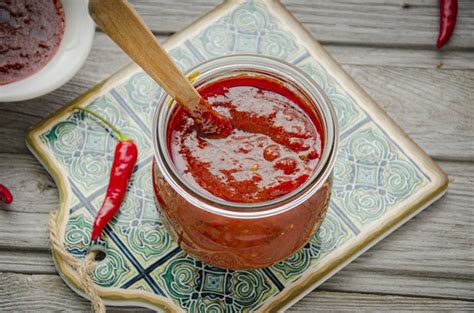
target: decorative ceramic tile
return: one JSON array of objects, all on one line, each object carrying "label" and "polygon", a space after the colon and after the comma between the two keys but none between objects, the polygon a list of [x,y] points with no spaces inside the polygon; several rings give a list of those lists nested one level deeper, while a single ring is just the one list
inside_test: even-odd
[{"label": "decorative ceramic tile", "polygon": [[75,194],[71,193],[70,194],[70,200],[69,205],[71,209],[69,210],[72,212],[73,212],[81,207],[83,207],[83,205],[80,200]]},{"label": "decorative ceramic tile", "polygon": [[[88,196],[107,185],[111,163],[112,163],[116,139],[104,131],[104,127],[93,118],[82,112],[72,114],[66,119],[58,123],[42,134],[43,140],[62,165],[68,172],[67,177],[80,194]],[[119,127],[125,135],[129,136],[136,141],[139,151],[140,158],[151,155],[151,140],[122,108],[114,98],[112,93],[98,98],[91,103],[89,107]]]},{"label": "decorative ceramic tile", "polygon": [[[104,243],[107,249],[107,253],[105,259],[100,262],[93,273],[93,278],[96,283],[103,287],[119,286],[129,279],[133,277],[137,276],[138,272],[122,254],[114,242],[110,237],[104,237]],[[86,253],[90,243],[90,236],[92,221],[92,216],[85,207],[71,214],[66,225],[65,240],[65,246],[68,251],[82,259]]]},{"label": "decorative ceramic tile", "polygon": [[286,260],[274,265],[269,269],[276,275],[279,280],[285,284],[299,279],[307,269],[314,266],[319,263],[324,256],[342,245],[356,235],[344,221],[336,214],[338,214],[330,205],[328,212],[317,233],[308,244]]},{"label": "decorative ceramic tile", "polygon": [[[90,91],[87,95],[38,125],[29,132],[27,140],[28,146],[54,176],[64,197],[58,220],[59,225],[65,225],[64,246],[77,257],[83,257],[88,244],[92,219],[103,200],[116,141],[98,122],[86,114],[74,112],[71,105],[87,106],[110,120],[139,144],[139,159],[124,202],[119,213],[105,230],[104,241],[107,247],[107,258],[99,264],[94,274],[95,281],[108,290],[102,295],[112,303],[111,292],[120,292],[120,304],[129,303],[173,311],[204,312],[245,312],[287,308],[363,251],[388,234],[441,195],[447,186],[446,176],[428,156],[408,139],[363,91],[342,70],[332,58],[299,27],[295,27],[293,18],[277,1],[228,1],[209,16],[179,34],[166,47],[181,69],[186,70],[208,58],[240,52],[271,55],[295,64],[309,74],[324,90],[334,105],[340,126],[340,147],[334,171],[333,195],[327,215],[319,230],[308,244],[288,259],[268,268],[250,271],[234,271],[221,269],[202,263],[183,252],[167,233],[155,208],[151,179],[151,127],[154,110],[162,89],[136,66],[129,66],[106,83]],[[66,270],[61,260],[56,260],[65,281],[76,289],[74,273]]]},{"label": "decorative ceramic tile", "polygon": [[150,275],[166,292],[176,303],[180,307],[189,312],[238,312],[250,310],[258,306],[272,295],[278,293],[278,289],[272,281],[261,270],[243,271],[235,271],[218,268],[204,263],[193,258],[184,252],[181,252],[152,271]]},{"label": "decorative ceramic tile", "polygon": [[322,66],[313,58],[308,56],[308,57],[295,64],[311,76],[313,80],[319,84],[331,101],[335,109],[338,120],[340,134],[345,134],[348,129],[355,126],[356,128],[362,122],[367,121],[367,115],[360,106],[357,105],[355,101],[348,92],[345,91],[336,81],[332,76],[328,74]]},{"label": "decorative ceramic tile", "polygon": [[414,192],[429,183],[428,178],[405,156],[404,152],[397,147],[396,143],[389,139],[377,125],[371,122],[364,125],[341,140],[339,151],[334,171],[334,184],[332,202],[340,208],[344,208],[345,213],[359,228],[363,228],[366,223],[375,222],[388,211],[395,207],[401,202],[412,196]]},{"label": "decorative ceramic tile", "polygon": [[[154,114],[154,109],[163,91],[145,72],[138,72],[128,79],[126,83],[118,85],[116,88],[116,94],[120,95],[118,99],[133,110],[139,117],[143,121],[145,126],[150,133],[151,129],[152,121]],[[182,71],[186,71],[199,63],[199,61],[184,46],[183,48],[179,47],[170,51],[170,54],[176,62]]]},{"label": "decorative ceramic tile", "polygon": [[[154,106],[149,104],[156,104],[163,91],[154,81],[150,79],[146,73],[141,72],[134,75],[124,84],[122,84],[115,89],[125,103],[129,104],[140,118],[145,122],[145,125],[149,127],[152,123]],[[151,129],[149,129],[150,133]]]},{"label": "decorative ceramic tile", "polygon": [[258,1],[250,1],[241,5],[230,13],[222,17],[212,25],[203,29],[199,34],[190,41],[193,47],[192,51],[202,58],[210,58],[220,56],[225,54],[244,53],[256,53],[276,57],[291,62],[304,54],[306,50],[303,45],[300,45],[290,33],[282,27],[278,20],[271,14],[263,3]]},{"label": "decorative ceramic tile", "polygon": [[146,281],[145,279],[141,279],[137,281],[130,285],[127,285],[126,289],[131,289],[140,290],[146,292],[153,293],[153,290]]}]

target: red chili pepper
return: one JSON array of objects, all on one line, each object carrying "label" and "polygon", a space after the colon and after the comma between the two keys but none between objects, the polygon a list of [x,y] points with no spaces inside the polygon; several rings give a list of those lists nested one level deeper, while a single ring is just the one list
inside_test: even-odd
[{"label": "red chili pepper", "polygon": [[13,200],[13,196],[11,193],[8,188],[1,184],[0,185],[0,202],[5,202],[6,204],[10,204]]},{"label": "red chili pepper", "polygon": [[458,0],[440,0],[440,22],[439,35],[437,41],[437,48],[439,49],[445,45],[448,41],[453,33],[456,23],[458,7]]},{"label": "red chili pepper", "polygon": [[136,164],[138,152],[136,144],[132,140],[127,137],[109,122],[94,112],[88,109],[76,107],[78,109],[87,112],[100,120],[112,129],[119,136],[120,140],[115,149],[115,153],[110,175],[108,187],[104,201],[96,216],[92,227],[91,238],[92,242],[96,241],[100,236],[104,228],[115,215],[118,211],[124,198],[135,164]]}]

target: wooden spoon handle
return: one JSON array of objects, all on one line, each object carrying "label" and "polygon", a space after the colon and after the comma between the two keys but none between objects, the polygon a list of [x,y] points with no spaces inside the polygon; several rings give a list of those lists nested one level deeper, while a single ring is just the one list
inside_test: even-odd
[{"label": "wooden spoon handle", "polygon": [[193,87],[189,81],[175,64],[168,54],[161,46],[155,37],[138,14],[126,0],[90,0],[89,5],[89,10],[90,14],[98,26],[113,40],[146,72],[171,96],[179,103],[187,107],[191,114],[199,111],[199,106],[201,98],[198,92]]}]

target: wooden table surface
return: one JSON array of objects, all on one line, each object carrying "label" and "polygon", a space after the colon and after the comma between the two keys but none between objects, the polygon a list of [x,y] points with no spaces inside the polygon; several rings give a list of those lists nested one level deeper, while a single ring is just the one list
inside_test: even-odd
[{"label": "wooden table surface", "polygon": [[[423,311],[474,311],[474,0],[460,0],[457,29],[448,47],[441,52],[434,48],[438,27],[438,0],[288,0],[283,2],[361,85],[449,175],[450,187],[444,197],[352,263],[294,306],[290,312],[306,312],[334,310],[397,311],[408,310]],[[45,311],[58,310],[89,311],[89,303],[78,296],[65,285],[55,270],[49,249],[47,226],[49,213],[58,207],[58,192],[53,180],[25,146],[25,134],[28,128],[131,61],[103,33],[97,31],[92,50],[84,66],[74,78],[58,90],[37,99],[15,103],[0,103],[0,182],[10,187],[16,198],[11,206],[0,205],[0,311]],[[218,4],[220,0],[131,0],[158,38],[163,40]],[[125,312],[129,310],[110,308],[111,312]]]}]

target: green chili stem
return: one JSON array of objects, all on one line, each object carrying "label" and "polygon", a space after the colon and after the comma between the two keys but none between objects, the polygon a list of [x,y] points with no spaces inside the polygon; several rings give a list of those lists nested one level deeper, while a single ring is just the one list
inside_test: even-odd
[{"label": "green chili stem", "polygon": [[100,116],[100,115],[89,109],[76,106],[72,107],[80,111],[83,111],[93,116],[98,119],[109,127],[119,136],[120,140],[128,140],[129,138],[125,135],[115,126],[104,118]]}]

